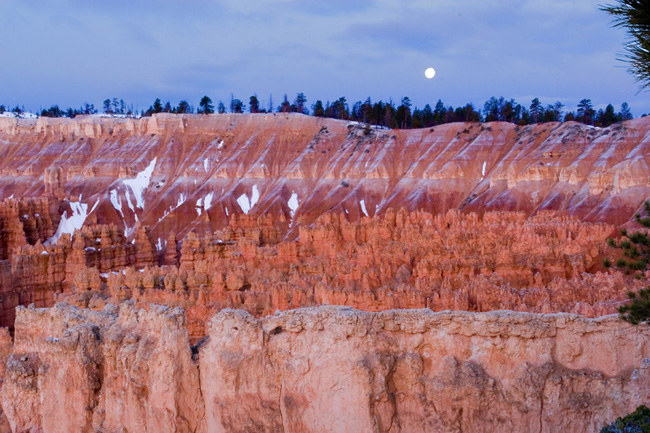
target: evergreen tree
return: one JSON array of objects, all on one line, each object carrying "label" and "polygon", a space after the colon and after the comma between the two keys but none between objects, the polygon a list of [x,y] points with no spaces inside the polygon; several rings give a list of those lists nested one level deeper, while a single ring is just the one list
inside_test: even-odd
[{"label": "evergreen tree", "polygon": [[291,110],[291,105],[288,100],[287,96],[285,93],[283,101],[276,111],[284,113],[289,113]]},{"label": "evergreen tree", "polygon": [[252,95],[249,99],[249,109],[250,113],[257,113],[260,111],[259,108],[259,101],[256,95]]},{"label": "evergreen tree", "polygon": [[563,105],[560,101],[556,101],[553,105],[553,108],[555,113],[555,117],[554,121],[561,121],[562,119],[562,110],[564,107],[564,103]]},{"label": "evergreen tree", "polygon": [[628,105],[627,102],[623,102],[621,106],[620,116],[621,120],[625,121],[626,120],[631,120],[633,117]]},{"label": "evergreen tree", "polygon": [[112,113],[111,108],[111,100],[107,98],[103,102],[103,112],[108,114]]},{"label": "evergreen tree", "polygon": [[295,99],[294,104],[296,108],[296,112],[304,114],[309,114],[306,110],[306,105],[307,100],[304,94],[302,93],[298,93]]},{"label": "evergreen tree", "polygon": [[153,104],[152,108],[152,112],[155,113],[160,113],[163,111],[163,107],[160,98],[156,98],[156,99]]},{"label": "evergreen tree", "polygon": [[47,109],[43,109],[41,112],[41,116],[46,117],[63,117],[65,114],[59,107],[58,105],[54,105]]},{"label": "evergreen tree", "polygon": [[206,95],[202,97],[199,103],[199,108],[198,113],[201,114],[210,114],[214,113],[214,106],[213,106],[211,98],[210,98]]},{"label": "evergreen tree", "polygon": [[429,127],[434,125],[435,124],[434,119],[434,114],[432,109],[430,105],[426,104],[422,110],[421,109],[420,115],[422,127]]},{"label": "evergreen tree", "polygon": [[220,114],[224,114],[226,112],[226,108],[224,103],[221,101],[219,101],[218,106],[218,113]]},{"label": "evergreen tree", "polygon": [[589,125],[593,124],[593,118],[595,113],[593,109],[592,103],[590,99],[584,99],[579,102],[577,109],[577,113],[576,118],[583,123]]},{"label": "evergreen tree", "polygon": [[534,98],[531,102],[531,104],[529,110],[530,119],[532,123],[538,123],[543,117],[543,108],[541,103],[539,99],[538,98]]},{"label": "evergreen tree", "polygon": [[325,110],[323,106],[323,104],[321,100],[317,100],[312,106],[313,114],[314,116],[319,117],[324,117],[325,115]]},{"label": "evergreen tree", "polygon": [[244,109],[244,105],[242,101],[238,99],[234,98],[235,99],[231,99],[231,102],[230,107],[231,113],[243,113]]},{"label": "evergreen tree", "polygon": [[410,98],[404,97],[401,102],[401,105],[397,109],[395,115],[395,119],[396,123],[400,128],[405,129],[409,128],[411,125],[411,109],[410,111],[411,103]]},{"label": "evergreen tree", "polygon": [[627,291],[627,296],[630,302],[627,304],[620,306],[618,309],[621,319],[635,325],[644,322],[650,321],[650,287],[639,290],[638,294],[632,291]]},{"label": "evergreen tree", "polygon": [[602,6],[600,9],[614,16],[613,27],[622,27],[627,29],[628,40],[624,45],[627,53],[622,60],[628,63],[629,67],[628,71],[633,75],[640,84],[641,89],[650,87],[650,2],[647,0],[617,0],[617,4]]},{"label": "evergreen tree", "polygon": [[360,121],[361,120],[365,123],[370,123],[371,121],[372,107],[372,103],[370,97],[368,97],[365,102],[361,105],[359,112]]},{"label": "evergreen tree", "polygon": [[187,113],[191,113],[191,108],[189,104],[186,100],[181,100],[176,108],[176,113],[182,114]]},{"label": "evergreen tree", "polygon": [[436,104],[433,113],[433,118],[434,122],[436,125],[444,123],[444,119],[446,111],[446,108],[443,102],[439,99]]},{"label": "evergreen tree", "polygon": [[620,120],[619,119],[614,110],[614,107],[610,104],[608,104],[605,110],[599,110],[596,116],[596,121],[598,124],[598,126],[607,127]]}]

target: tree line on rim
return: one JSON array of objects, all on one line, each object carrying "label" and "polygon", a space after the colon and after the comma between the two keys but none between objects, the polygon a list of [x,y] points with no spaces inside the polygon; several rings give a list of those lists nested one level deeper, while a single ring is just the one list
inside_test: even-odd
[{"label": "tree line on rim", "polygon": [[[429,127],[452,122],[482,122],[503,121],[520,125],[550,122],[577,121],[588,125],[605,127],[621,121],[634,118],[627,103],[623,103],[617,112],[611,103],[604,109],[595,110],[590,99],[584,99],[579,102],[575,111],[564,111],[565,106],[560,101],[544,106],[537,97],[532,100],[529,106],[524,106],[511,99],[492,97],[485,102],[482,110],[478,110],[470,103],[457,107],[445,105],[441,99],[433,106],[426,104],[423,108],[413,107],[409,97],[403,97],[399,105],[391,100],[372,102],[371,98],[349,104],[344,96],[332,102],[317,100],[309,107],[305,93],[298,93],[292,103],[285,94],[282,101],[278,106],[274,106],[272,96],[265,108],[256,95],[250,97],[247,106],[242,100],[232,97],[227,107],[222,100],[217,103],[216,110],[211,98],[207,96],[202,97],[196,109],[186,100],[182,100],[173,107],[169,101],[163,103],[159,97],[146,111],[137,112],[122,99],[113,98],[104,100],[102,106],[102,113],[109,115],[132,116],[149,116],[155,113],[186,113],[190,114],[235,113],[300,113],[313,116],[355,121],[391,128],[405,129]],[[98,113],[93,104],[86,104],[78,109],[70,108],[63,110],[57,105],[41,110],[40,115],[46,117],[73,117],[77,115]],[[0,114],[5,111],[22,112],[19,106],[10,111],[0,104]]]}]

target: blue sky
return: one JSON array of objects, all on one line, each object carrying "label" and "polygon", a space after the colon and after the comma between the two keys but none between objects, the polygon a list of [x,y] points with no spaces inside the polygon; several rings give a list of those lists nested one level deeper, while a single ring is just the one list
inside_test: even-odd
[{"label": "blue sky", "polygon": [[[610,17],[598,10],[598,3],[586,0],[327,0],[136,1],[116,0],[0,0],[0,27],[4,36],[0,49],[0,105],[23,105],[32,110],[56,104],[66,107],[91,102],[98,106],[106,97],[118,97],[145,110],[157,96],[176,105],[181,98],[196,106],[204,94],[227,103],[232,95],[245,101],[255,92],[266,107],[271,93],[276,107],[285,93],[292,99],[297,92],[305,92],[310,106],[316,99],[333,100],[345,95],[348,101],[410,97],[415,105],[434,104],[438,99],[455,106],[472,101],[479,109],[490,96],[513,98],[527,107],[535,96],[546,104],[559,100],[572,111],[582,98],[590,98],[598,108],[611,102],[617,109],[627,100],[635,117],[650,111],[649,93],[638,93],[638,87],[618,58],[625,36],[622,30],[610,28]],[[433,81],[424,78],[424,70],[431,65],[438,71]]]}]

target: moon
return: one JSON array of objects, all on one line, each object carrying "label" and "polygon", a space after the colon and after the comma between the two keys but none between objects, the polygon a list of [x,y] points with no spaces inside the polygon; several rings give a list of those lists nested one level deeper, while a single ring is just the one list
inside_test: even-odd
[{"label": "moon", "polygon": [[436,73],[435,69],[431,67],[430,67],[426,69],[424,73],[425,73],[425,77],[428,79],[433,79]]}]

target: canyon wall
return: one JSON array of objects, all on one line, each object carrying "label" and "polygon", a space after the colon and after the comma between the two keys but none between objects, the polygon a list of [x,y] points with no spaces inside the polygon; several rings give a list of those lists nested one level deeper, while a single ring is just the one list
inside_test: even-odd
[{"label": "canyon wall", "polygon": [[224,310],[210,320],[206,339],[190,348],[183,310],[156,306],[140,311],[131,303],[108,305],[100,312],[59,304],[50,309],[18,308],[13,353],[8,357],[1,401],[10,426],[16,432],[36,431],[277,432],[564,432],[595,432],[606,423],[650,401],[650,329],[646,326],[631,326],[612,316],[590,319],[568,314],[546,315],[510,312],[475,313],[421,310],[368,313],[342,307],[320,307],[289,311],[258,319],[243,311]]},{"label": "canyon wall", "polygon": [[149,225],[154,242],[161,249],[172,230],[181,240],[188,232],[209,233],[227,226],[230,214],[272,215],[282,226],[286,239],[296,239],[300,227],[307,226],[325,212],[343,213],[351,220],[384,213],[389,209],[423,210],[437,214],[453,209],[482,213],[489,210],[522,211],[528,216],[540,210],[558,210],[584,221],[623,224],[629,221],[650,193],[648,167],[650,120],[646,117],[599,129],[572,122],[539,124],[522,127],[503,122],[484,124],[453,123],[420,130],[365,129],[361,124],[294,114],[187,115],[158,114],[146,119],[122,119],[81,116],[71,119],[0,119],[0,199],[12,197],[53,197],[68,202],[67,224],[114,224],[123,228],[129,240],[134,238],[136,224]]},{"label": "canyon wall", "polygon": [[475,311],[510,309],[546,313],[564,311],[593,316],[612,313],[625,298],[623,293],[642,284],[621,274],[601,271],[602,256],[613,254],[602,243],[621,224],[634,227],[630,220],[650,193],[647,164],[649,119],[639,119],[601,129],[570,122],[519,127],[506,123],[442,125],[422,130],[389,130],[336,120],[278,113],[253,115],[156,115],[138,120],[82,116],[72,119],[0,119],[0,294],[0,325],[12,326],[15,305],[51,306],[57,299],[92,308],[133,298],[143,305],[153,302],[186,308],[193,340],[204,336],[206,319],[224,307],[242,308],[257,316],[284,309],[337,303],[371,311],[394,308],[460,309]]}]

